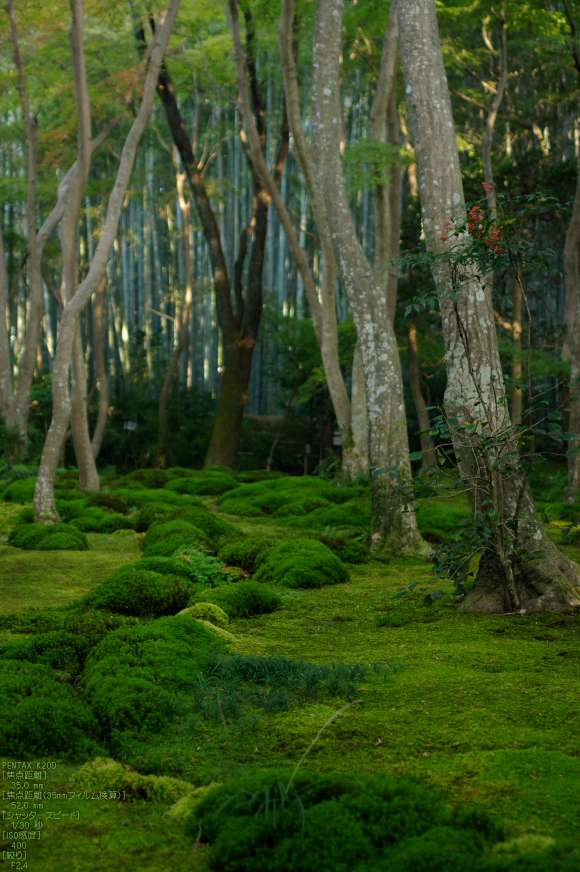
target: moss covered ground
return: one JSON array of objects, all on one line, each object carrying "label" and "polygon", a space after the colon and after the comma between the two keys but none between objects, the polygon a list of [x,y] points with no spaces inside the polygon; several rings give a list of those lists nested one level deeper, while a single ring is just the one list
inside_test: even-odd
[{"label": "moss covered ground", "polygon": [[[377,664],[363,675],[354,694],[356,702],[321,735],[302,765],[308,771],[405,775],[430,785],[447,800],[484,809],[503,829],[507,839],[535,836],[558,840],[576,839],[580,808],[580,622],[578,614],[530,616],[482,616],[463,613],[456,604],[453,587],[436,582],[426,561],[408,558],[350,566],[350,581],[320,589],[277,589],[284,608],[258,617],[229,620],[228,629],[236,637],[230,648],[240,654],[269,657],[305,658],[312,663]],[[168,775],[198,786],[263,769],[295,766],[324,723],[345,701],[325,692],[288,706],[281,696],[230,714],[219,706],[217,717],[202,716],[194,704],[182,709],[166,734],[142,738],[127,751],[124,761],[144,774]],[[167,815],[171,802],[56,799],[44,800],[43,838],[29,846],[29,868],[52,872],[65,866],[80,872],[124,867],[142,870],[205,870],[208,862],[208,848],[193,845],[181,822]],[[69,604],[99,586],[119,568],[142,555],[136,537],[88,534],[89,552],[33,552],[0,546],[0,608],[3,613]],[[278,541],[297,533],[284,520],[221,514],[244,532]],[[59,762],[49,789],[65,795],[70,778],[82,763]],[[561,545],[572,559],[580,560],[580,547]],[[444,522],[444,505],[433,515],[438,529]],[[202,497],[208,507],[217,508],[219,496]],[[2,506],[1,523],[18,507]],[[440,589],[444,595],[433,602],[427,594]],[[46,819],[47,812],[61,812],[60,820]],[[74,807],[80,818],[63,817]],[[2,641],[15,636],[3,630]]]}]

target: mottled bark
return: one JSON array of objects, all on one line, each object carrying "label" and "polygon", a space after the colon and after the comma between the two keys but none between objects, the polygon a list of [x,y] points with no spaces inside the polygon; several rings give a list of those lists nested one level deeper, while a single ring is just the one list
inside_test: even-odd
[{"label": "mottled bark", "polygon": [[[401,221],[400,204],[400,162],[398,153],[399,141],[399,127],[396,96],[396,87],[398,60],[398,30],[396,12],[396,0],[393,0],[383,46],[381,63],[375,96],[371,110],[371,137],[374,142],[393,146],[389,158],[386,182],[376,183],[374,192],[376,231],[375,260],[374,265],[378,284],[382,287],[387,298],[389,315],[393,324],[396,311],[398,277],[396,269],[389,265],[399,253],[400,225]],[[385,162],[383,158],[377,168],[377,177],[385,175]]]},{"label": "mottled bark", "polygon": [[401,368],[397,344],[389,313],[386,295],[378,282],[358,240],[349,205],[340,153],[341,102],[340,93],[340,57],[345,0],[330,0],[317,4],[313,54],[313,119],[312,142],[315,181],[321,194],[322,206],[330,232],[333,251],[340,278],[352,308],[364,370],[369,438],[370,466],[381,471],[372,478],[371,550],[378,553],[422,546],[412,506],[397,486],[410,481],[411,475]]},{"label": "mottled bark", "polygon": [[[505,456],[518,450],[514,440],[498,445],[493,439],[509,434],[511,426],[506,406],[497,402],[505,393],[489,286],[480,283],[474,268],[455,295],[450,294],[449,276],[442,262],[433,272],[438,291],[446,350],[448,382],[444,403],[449,417],[458,422],[455,432],[455,448],[460,460],[460,472],[469,489],[474,511],[481,511],[483,501],[490,499],[498,511],[500,523],[492,525],[493,547],[484,553],[473,589],[467,595],[463,606],[469,610],[489,612],[557,610],[580,604],[579,568],[560,553],[545,534],[528,487],[519,473],[501,474],[506,468]],[[455,131],[434,3],[430,0],[411,0],[398,6],[399,32],[405,84],[417,160],[423,221],[427,246],[435,254],[447,251],[450,244],[465,245],[466,237],[447,239],[445,223],[453,218],[460,226],[465,220],[465,205]],[[517,517],[518,546],[539,555],[531,562],[522,561],[510,544],[509,521]],[[478,449],[484,435],[492,437],[492,449],[485,453]],[[469,438],[462,426],[471,428]]]},{"label": "mottled bark", "polygon": [[17,428],[19,424],[19,417],[13,388],[9,332],[7,324],[7,311],[8,279],[4,246],[3,235],[0,227],[0,410],[5,426],[9,429]]},{"label": "mottled bark", "polygon": [[99,401],[97,419],[91,443],[93,455],[96,461],[100,451],[108,420],[110,387],[105,349],[107,331],[106,304],[106,297],[107,277],[105,273],[97,290],[93,304],[93,332],[95,356],[95,375],[99,390]]},{"label": "mottled bark", "polygon": [[[342,470],[351,478],[368,470],[368,456],[365,445],[359,445],[352,423],[352,408],[340,366],[338,347],[338,327],[336,311],[336,270],[328,226],[319,203],[319,194],[315,181],[311,155],[304,129],[300,101],[297,70],[293,42],[293,32],[295,17],[295,0],[283,0],[278,32],[281,63],[284,80],[287,112],[296,154],[301,167],[309,194],[313,215],[320,234],[323,263],[323,278],[318,297],[307,259],[301,257],[301,248],[290,221],[287,229],[289,245],[302,276],[313,316],[317,338],[319,342],[328,387],[342,439]],[[308,271],[308,282],[304,278],[302,268]]]},{"label": "mottled bark", "polygon": [[[77,143],[78,153],[75,172],[71,180],[64,214],[60,226],[62,261],[62,278],[61,293],[65,304],[72,300],[78,288],[78,230],[80,215],[91,163],[92,147],[90,103],[86,73],[83,41],[84,21],[84,8],[82,0],[70,0],[72,20],[70,35],[70,48],[73,67],[77,113]],[[87,416],[87,380],[80,321],[76,325],[73,345],[71,375],[71,426],[76,459],[79,471],[79,486],[82,491],[99,491],[100,484],[92,449]]]},{"label": "mottled bark", "polygon": [[357,453],[361,460],[360,466],[362,473],[369,473],[369,448],[365,382],[362,356],[358,341],[354,351],[353,361],[351,395],[352,421],[353,440],[357,448]]},{"label": "mottled bark", "polygon": [[86,277],[79,286],[73,298],[65,305],[62,313],[53,370],[53,406],[52,419],[43,450],[34,497],[35,518],[38,522],[53,523],[59,520],[54,500],[54,485],[60,453],[70,417],[71,403],[69,392],[69,377],[76,325],[79,317],[103,277],[117,230],[118,224],[138,145],[151,114],[159,70],[179,6],[179,0],[170,0],[163,18],[163,22],[156,35],[151,47],[148,67],[140,106],[123,148],[116,179],[109,200],[103,231]]},{"label": "mottled bark", "polygon": [[427,432],[430,426],[429,414],[426,408],[427,404],[424,398],[421,387],[420,370],[416,329],[415,325],[411,325],[409,329],[409,376],[412,395],[418,418],[420,434],[422,457],[422,467],[429,468],[436,466],[437,460],[435,447],[432,440]]},{"label": "mottled bark", "polygon": [[191,202],[186,200],[184,188],[186,174],[178,169],[176,154],[174,160],[176,174],[178,198],[183,218],[183,240],[185,283],[185,294],[179,314],[178,341],[172,353],[167,373],[160,392],[159,401],[158,461],[160,466],[165,466],[166,439],[167,427],[167,407],[172,384],[179,365],[181,354],[187,345],[189,318],[193,296],[192,267],[192,261],[190,239],[190,222]]},{"label": "mottled bark", "polygon": [[[37,139],[38,121],[31,113],[29,105],[23,63],[20,53],[17,23],[15,18],[13,0],[9,0],[6,8],[9,15],[15,63],[18,75],[18,89],[26,127],[28,144],[28,181],[27,202],[28,252],[27,267],[29,288],[26,327],[26,340],[24,349],[19,361],[16,402],[18,427],[25,450],[28,444],[28,421],[31,385],[33,380],[43,311],[42,282],[37,242],[36,210],[37,206]],[[9,391],[14,390],[10,384]]]}]

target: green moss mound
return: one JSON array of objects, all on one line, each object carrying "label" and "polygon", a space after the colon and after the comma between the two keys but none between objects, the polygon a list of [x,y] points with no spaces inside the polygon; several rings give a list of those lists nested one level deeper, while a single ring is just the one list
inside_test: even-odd
[{"label": "green moss mound", "polygon": [[70,525],[64,524],[47,525],[31,523],[17,526],[10,537],[10,543],[15,547],[25,550],[68,550],[83,551],[88,549],[88,544],[84,534]]},{"label": "green moss mound", "polygon": [[124,800],[142,799],[157,802],[175,802],[185,796],[192,796],[196,788],[186,782],[166,776],[144,775],[118,761],[108,758],[99,757],[85,764],[69,781],[75,789],[91,792],[114,791],[121,795]]},{"label": "green moss mound", "polygon": [[228,617],[225,611],[215,603],[207,602],[199,602],[181,611],[179,615],[187,615],[192,618],[201,620],[207,622],[221,628],[226,629],[229,622]]},{"label": "green moss mound", "polygon": [[180,520],[175,520],[167,522],[157,522],[149,527],[144,542],[144,556],[171,556],[181,545],[192,545],[202,548],[210,546],[210,541],[204,532],[190,523]]},{"label": "green moss mound", "polygon": [[9,642],[0,646],[0,659],[6,659],[23,660],[44,665],[52,669],[75,674],[79,674],[82,670],[82,664],[91,644],[82,634],[68,633],[62,630],[55,630],[39,634],[30,639]]},{"label": "green moss mound", "polygon": [[255,576],[255,581],[265,581],[293,588],[317,588],[348,581],[350,577],[348,570],[337,555],[321,542],[313,539],[289,539],[270,551],[262,562]]},{"label": "green moss mound", "polygon": [[208,602],[217,604],[231,618],[244,618],[256,615],[271,613],[282,606],[281,598],[262,584],[253,581],[251,582],[239,582],[235,584],[225,585],[214,590],[208,590],[195,594],[192,603]]},{"label": "green moss mound", "polygon": [[91,507],[83,510],[79,517],[73,518],[70,523],[73,527],[82,532],[93,532],[106,534],[110,534],[120,529],[133,529],[133,522],[123,514],[112,512],[108,512],[97,507]]},{"label": "green moss mound", "polygon": [[466,501],[456,499],[428,501],[417,510],[417,520],[420,532],[425,540],[434,544],[444,543],[449,544],[456,541],[461,534],[460,521],[472,519],[472,513]]},{"label": "green moss mound", "polygon": [[274,539],[251,537],[246,537],[233,542],[228,541],[218,550],[218,557],[227,565],[240,567],[250,574],[254,574],[258,567],[260,561],[271,548],[275,547],[276,543]]},{"label": "green moss mound", "polygon": [[336,554],[341,559],[343,563],[356,564],[361,564],[367,561],[368,557],[368,550],[362,542],[355,539],[336,536],[319,536],[319,540]]},{"label": "green moss mound", "polygon": [[185,579],[172,575],[167,575],[144,569],[136,569],[135,564],[122,569],[101,585],[95,592],[84,599],[85,603],[95,609],[102,609],[118,613],[135,616],[158,616],[173,615],[185,607],[191,594],[191,586]]},{"label": "green moss mound", "polygon": [[89,495],[89,501],[90,505],[109,510],[118,514],[127,514],[128,510],[127,502],[114,493],[98,492]]},{"label": "green moss mound", "polygon": [[87,660],[84,679],[85,698],[90,705],[99,723],[102,740],[115,755],[120,755],[127,742],[140,741],[144,736],[161,734],[170,726],[177,711],[174,694],[193,685],[207,658],[207,652],[224,646],[221,640],[197,621],[182,615],[129,627],[124,627],[109,634],[90,654]]},{"label": "green moss mound", "polygon": [[176,510],[172,516],[172,520],[178,520],[186,522],[203,531],[212,542],[215,545],[226,538],[231,538],[241,536],[241,531],[233,524],[202,507],[189,507]]},{"label": "green moss mound", "polygon": [[36,478],[28,478],[15,481],[8,485],[2,492],[2,499],[9,502],[24,504],[33,500],[36,483]]},{"label": "green moss mound", "polygon": [[70,686],[56,680],[52,670],[43,665],[19,660],[0,660],[0,755],[19,759],[30,756],[56,755],[60,758],[75,759],[102,753],[103,749],[99,739],[99,726],[90,709],[79,700],[78,696]]},{"label": "green moss mound", "polygon": [[220,495],[237,487],[237,482],[233,475],[220,472],[214,472],[207,470],[202,473],[200,472],[193,473],[186,477],[173,479],[166,484],[165,488],[180,494],[203,496]]},{"label": "green moss mound", "polygon": [[150,469],[137,469],[125,476],[125,481],[138,483],[149,489],[162,489],[170,478],[166,470],[155,468]]},{"label": "green moss mound", "polygon": [[169,575],[176,576],[191,584],[197,584],[199,579],[194,568],[183,561],[172,557],[154,556],[152,557],[145,557],[122,568],[119,572],[123,573],[127,573],[144,570],[151,571],[164,575]]},{"label": "green moss mound", "polygon": [[343,530],[353,529],[358,530],[369,530],[371,514],[370,499],[358,497],[339,505],[333,505],[316,509],[304,517],[289,517],[286,522],[287,526],[309,530],[314,529],[323,529],[327,527]]},{"label": "green moss mound", "polygon": [[251,776],[226,783],[205,797],[185,824],[192,838],[200,837],[211,844],[211,868],[238,872],[423,872],[480,872],[496,868],[486,854],[502,835],[484,814],[472,811],[452,811],[432,791],[409,781],[393,778],[361,776],[355,779],[345,776],[298,773],[288,790],[291,772],[284,771]]},{"label": "green moss mound", "polygon": [[258,480],[251,484],[243,485],[228,493],[220,500],[221,510],[227,513],[250,517],[257,517],[264,515],[280,518],[305,517],[322,510],[331,510],[332,504],[343,504],[361,497],[361,488],[351,487],[342,487],[331,484],[317,477],[284,477],[267,480]]},{"label": "green moss mound", "polygon": [[127,488],[125,484],[131,484],[123,482],[123,486],[115,489],[115,494],[121,498],[128,507],[130,511],[141,509],[154,503],[172,506],[175,508],[183,506],[199,504],[199,501],[195,498],[178,494],[170,490],[164,489],[147,489],[135,482],[133,488]]},{"label": "green moss mound", "polygon": [[146,532],[153,523],[169,520],[174,511],[172,506],[162,503],[155,502],[145,506],[136,512],[130,517],[134,528],[138,532]]}]

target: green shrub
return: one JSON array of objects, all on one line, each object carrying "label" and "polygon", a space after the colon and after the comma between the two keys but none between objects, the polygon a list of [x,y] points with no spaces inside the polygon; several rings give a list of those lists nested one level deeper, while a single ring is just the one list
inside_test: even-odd
[{"label": "green shrub", "polygon": [[252,574],[256,571],[260,561],[269,549],[273,548],[276,543],[274,539],[250,537],[246,537],[232,542],[228,541],[219,549],[218,556],[224,564],[239,567]]},{"label": "green shrub", "polygon": [[241,618],[270,613],[281,607],[282,601],[279,596],[260,583],[252,582],[240,582],[197,593],[192,600],[192,604],[203,602],[215,603],[231,618]]},{"label": "green shrub", "polygon": [[19,660],[0,660],[0,754],[11,758],[36,757],[55,755],[71,759],[103,753],[98,738],[99,732],[97,723],[89,709],[83,704],[70,686],[56,681],[53,672],[45,666]]},{"label": "green shrub", "polygon": [[197,583],[204,586],[215,587],[238,580],[234,573],[226,568],[224,564],[218,558],[200,551],[194,546],[183,546],[175,552],[174,557],[180,564],[185,565]]},{"label": "green shrub", "polygon": [[8,485],[2,493],[2,499],[8,502],[19,503],[23,504],[28,502],[32,502],[36,485],[36,478],[28,478],[15,481]]},{"label": "green shrub", "polygon": [[93,593],[84,598],[83,602],[95,609],[103,609],[122,614],[137,616],[154,616],[173,615],[185,607],[191,594],[192,589],[190,584],[182,578],[171,575],[165,575],[148,570],[136,570],[134,564],[120,570],[105,582]]},{"label": "green shrub", "polygon": [[134,529],[140,532],[146,532],[153,523],[160,521],[167,521],[172,515],[174,511],[172,506],[162,503],[152,503],[145,506],[132,515],[131,519]]},{"label": "green shrub", "polygon": [[89,505],[89,500],[85,497],[81,499],[69,500],[68,497],[55,499],[55,505],[58,513],[64,523],[70,523],[73,519],[80,518],[86,511]]},{"label": "green shrub", "polygon": [[167,522],[157,522],[151,526],[145,535],[144,544],[144,556],[172,556],[183,545],[193,545],[200,548],[210,547],[209,539],[200,529],[185,521],[176,520]]},{"label": "green shrub", "polygon": [[234,525],[204,508],[192,507],[188,507],[176,510],[172,516],[172,520],[186,521],[205,533],[208,538],[215,544],[226,537],[234,537],[242,535],[240,530]]},{"label": "green shrub", "polygon": [[452,812],[430,791],[410,781],[383,777],[326,775],[298,772],[288,792],[291,773],[284,771],[250,776],[226,783],[207,795],[194,810],[186,825],[190,836],[211,842],[211,868],[239,872],[342,872],[472,872],[490,869],[485,854],[501,834],[483,813]]},{"label": "green shrub", "polygon": [[10,543],[15,547],[25,550],[88,550],[88,545],[85,535],[68,524],[45,525],[32,523],[17,526],[10,537]]},{"label": "green shrub", "polygon": [[267,581],[293,588],[320,588],[326,585],[349,581],[348,570],[339,558],[323,543],[313,539],[302,538],[287,540],[270,551],[262,562],[255,576],[255,581]]}]

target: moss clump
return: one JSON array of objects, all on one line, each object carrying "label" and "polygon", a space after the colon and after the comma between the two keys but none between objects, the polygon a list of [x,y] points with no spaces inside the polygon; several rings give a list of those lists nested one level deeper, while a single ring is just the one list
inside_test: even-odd
[{"label": "moss clump", "polygon": [[317,588],[348,581],[350,577],[347,569],[340,559],[323,543],[313,539],[289,539],[270,551],[262,562],[255,576],[255,581],[267,581],[293,588]]},{"label": "moss clump", "polygon": [[111,513],[99,508],[95,507],[85,509],[80,516],[75,518],[70,522],[73,527],[83,532],[93,532],[106,534],[110,534],[120,529],[129,529],[133,528],[132,521],[123,514],[115,513]]},{"label": "moss clump", "polygon": [[16,527],[10,537],[10,543],[15,547],[25,550],[68,550],[81,551],[89,549],[85,535],[70,525],[64,524],[47,525],[31,523],[33,524],[22,524]]},{"label": "moss clump", "polygon": [[28,479],[14,481],[5,488],[1,495],[4,501],[22,504],[33,501],[36,484],[36,478],[26,478]]},{"label": "moss clump", "polygon": [[228,616],[224,610],[216,604],[211,602],[199,602],[180,611],[179,615],[188,615],[193,618],[208,622],[222,628],[227,628],[229,621]]},{"label": "moss clump", "polygon": [[151,557],[145,557],[122,568],[119,572],[128,572],[146,570],[155,572],[164,575],[169,575],[176,576],[183,579],[190,584],[197,584],[199,580],[197,575],[195,569],[183,561],[172,557],[155,556]]},{"label": "moss clump", "polygon": [[361,542],[351,538],[326,536],[320,536],[319,540],[336,554],[344,563],[357,564],[363,564],[368,558],[368,550]]},{"label": "moss clump", "polygon": [[233,542],[226,542],[218,552],[218,556],[226,565],[237,566],[252,574],[256,571],[261,560],[268,551],[276,545],[275,540],[267,538],[245,537]]},{"label": "moss clump", "polygon": [[466,500],[454,499],[428,501],[417,510],[417,520],[420,532],[427,541],[435,544],[442,543],[451,544],[461,535],[460,521],[472,519],[472,513]]},{"label": "moss clump", "polygon": [[190,523],[180,520],[175,520],[167,522],[157,522],[150,526],[145,536],[144,543],[144,556],[171,556],[181,545],[193,545],[200,548],[209,547],[210,543],[208,538],[204,532]]},{"label": "moss clump", "polygon": [[204,508],[192,507],[188,507],[176,510],[172,516],[172,520],[178,520],[186,522],[203,531],[211,542],[215,545],[226,538],[231,538],[241,536],[241,532],[237,527],[226,520],[217,516]]},{"label": "moss clump", "polygon": [[103,609],[122,614],[137,616],[156,616],[173,615],[184,608],[192,592],[191,585],[182,578],[142,569],[136,570],[134,565],[121,569],[105,582],[92,594],[85,598],[84,603],[95,609]]},{"label": "moss clump", "polygon": [[121,794],[123,799],[141,799],[156,802],[175,802],[184,797],[193,795],[196,789],[187,782],[165,776],[143,775],[122,763],[109,758],[99,757],[85,764],[70,780],[70,785],[76,789],[90,792],[113,791]]},{"label": "moss clump", "polygon": [[195,595],[192,604],[204,602],[214,603],[221,607],[230,618],[244,618],[256,615],[271,613],[282,606],[282,601],[279,596],[260,583],[253,582],[239,582],[235,584],[225,585],[216,589],[203,591]]},{"label": "moss clump", "polygon": [[211,842],[211,868],[240,872],[361,872],[385,870],[392,872],[458,872],[491,870],[485,854],[502,835],[482,812],[451,810],[431,791],[412,782],[393,778],[360,776],[356,778],[300,772],[294,778],[290,789],[291,770],[255,775],[228,782],[205,797],[194,810],[186,825],[190,836]]},{"label": "moss clump", "polygon": [[207,658],[207,651],[223,647],[223,642],[199,622],[183,616],[175,616],[117,630],[109,634],[89,655],[85,669],[85,698],[91,706],[99,723],[103,739],[115,755],[120,754],[126,742],[140,741],[144,736],[162,733],[171,723],[176,711],[173,693],[192,686]]},{"label": "moss clump", "polygon": [[56,680],[52,670],[43,665],[22,660],[0,660],[0,754],[9,757],[55,755],[70,759],[102,753],[98,724],[90,710],[79,700],[78,696],[71,687]]},{"label": "moss clump", "polygon": [[143,507],[132,515],[131,519],[134,529],[140,532],[146,532],[153,523],[169,520],[174,511],[172,506],[162,503],[152,503]]},{"label": "moss clump", "polygon": [[78,675],[82,670],[83,663],[90,647],[90,640],[78,633],[66,632],[64,628],[36,635],[31,638],[7,643],[0,646],[0,659],[24,660],[34,663],[39,663],[52,669]]},{"label": "moss clump", "polygon": [[88,498],[90,505],[109,510],[118,514],[127,514],[128,508],[126,501],[114,493],[99,492],[90,494]]},{"label": "moss clump", "polygon": [[163,489],[169,478],[167,471],[162,469],[154,468],[150,469],[137,469],[125,476],[125,481],[138,483],[149,489]]}]

